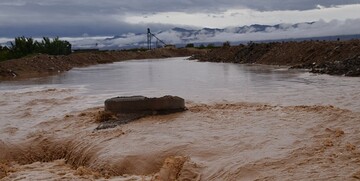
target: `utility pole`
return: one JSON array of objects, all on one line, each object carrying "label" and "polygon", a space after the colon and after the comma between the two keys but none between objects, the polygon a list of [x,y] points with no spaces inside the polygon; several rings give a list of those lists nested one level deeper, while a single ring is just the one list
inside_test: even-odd
[{"label": "utility pole", "polygon": [[148,30],[147,35],[147,45],[149,50],[151,50],[151,44],[152,34],[150,30],[150,28],[146,29]]}]

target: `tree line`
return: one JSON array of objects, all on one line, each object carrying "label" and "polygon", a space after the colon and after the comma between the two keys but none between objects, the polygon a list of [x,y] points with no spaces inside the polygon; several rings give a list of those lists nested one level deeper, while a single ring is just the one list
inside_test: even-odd
[{"label": "tree line", "polygon": [[58,37],[51,39],[47,37],[44,37],[40,43],[32,38],[28,38],[23,36],[24,37],[17,37],[14,42],[11,42],[11,46],[9,47],[0,45],[0,61],[19,58],[32,54],[36,53],[40,53],[52,55],[67,55],[71,53],[71,45],[68,41],[60,40]]},{"label": "tree line", "polygon": [[[211,43],[209,43],[206,47],[204,44],[200,44],[197,48],[194,43],[188,43],[190,44],[186,44],[185,47],[186,48],[194,48],[203,49],[207,49],[220,48],[221,46],[216,46],[215,44]],[[230,47],[231,45],[229,41],[227,41],[223,43],[222,46],[222,47]]]}]

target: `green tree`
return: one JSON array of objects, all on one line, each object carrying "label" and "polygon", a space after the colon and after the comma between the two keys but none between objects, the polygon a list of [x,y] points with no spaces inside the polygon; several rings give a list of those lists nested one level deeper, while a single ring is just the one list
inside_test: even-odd
[{"label": "green tree", "polygon": [[9,59],[9,48],[5,46],[1,46],[0,44],[0,61],[3,61]]},{"label": "green tree", "polygon": [[19,58],[30,54],[37,53],[41,53],[53,55],[67,55],[71,53],[71,44],[67,41],[65,41],[61,40],[57,37],[52,40],[46,37],[45,36],[41,42],[36,41],[32,38],[27,38],[23,36],[21,37],[17,37],[14,42],[11,42],[11,47],[9,48],[0,46],[0,60],[3,60]]},{"label": "green tree", "polygon": [[207,48],[214,48],[216,46],[212,43],[209,43],[207,46]]},{"label": "green tree", "polygon": [[23,56],[25,56],[29,54],[34,53],[37,48],[36,46],[37,46],[35,42],[32,38],[27,38],[23,36],[21,37],[19,37],[15,38],[14,44],[12,41],[11,44],[10,52],[11,54],[11,58],[19,58]]},{"label": "green tree", "polygon": [[194,46],[194,44],[192,43],[187,44],[185,47],[188,48],[193,48]]},{"label": "green tree", "polygon": [[223,43],[223,47],[230,47],[231,46],[229,41],[227,41]]},{"label": "green tree", "polygon": [[67,41],[65,41],[59,40],[58,36],[51,41],[48,37],[43,37],[43,39],[41,43],[38,43],[40,48],[40,53],[43,53],[53,55],[67,55],[71,53],[71,44]]}]

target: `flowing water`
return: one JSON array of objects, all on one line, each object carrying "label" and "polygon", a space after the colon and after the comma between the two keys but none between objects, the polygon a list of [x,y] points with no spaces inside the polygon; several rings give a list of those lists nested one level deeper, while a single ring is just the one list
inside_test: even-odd
[{"label": "flowing water", "polygon": [[[0,166],[5,180],[24,179],[48,180],[53,179],[85,179],[150,180],[156,178],[168,178],[175,174],[186,180],[230,180],[281,179],[290,180],[305,179],[310,176],[316,179],[349,179],[360,175],[358,164],[360,160],[356,145],[360,144],[359,136],[360,108],[360,78],[309,74],[301,70],[289,70],[285,67],[218,63],[207,63],[185,60],[185,58],[171,58],[169,59],[137,60],[120,62],[73,69],[59,75],[18,81],[0,82],[0,148]],[[189,111],[168,116],[151,116],[117,128],[97,132],[93,131],[97,124],[94,120],[106,99],[114,96],[142,95],[152,97],[167,95],[175,95],[185,98]],[[342,168],[342,172],[337,174],[337,167],[333,168],[331,162]]]},{"label": "flowing water", "polygon": [[[43,87],[54,88],[74,88],[80,90],[82,95],[94,95],[107,97],[118,96],[141,95],[148,96],[177,95],[189,100],[200,102],[213,102],[224,101],[237,102],[241,101],[252,102],[261,102],[285,105],[334,105],[353,110],[360,110],[360,103],[352,100],[360,100],[360,78],[354,78],[323,75],[316,75],[297,70],[289,70],[283,67],[277,67],[253,65],[254,66],[223,63],[204,63],[192,61],[187,61],[182,58],[170,58],[172,59],[154,60],[139,60],[120,62],[111,64],[99,65],[86,68],[77,68],[57,76],[47,77],[15,82],[8,82],[0,83],[0,91],[19,91],[27,89]],[[99,103],[102,103],[103,99],[99,99]]]}]

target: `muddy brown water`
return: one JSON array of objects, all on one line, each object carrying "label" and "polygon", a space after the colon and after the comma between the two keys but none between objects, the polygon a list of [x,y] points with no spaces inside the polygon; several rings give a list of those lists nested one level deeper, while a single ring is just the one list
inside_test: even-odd
[{"label": "muddy brown water", "polygon": [[[24,81],[10,82],[0,82],[0,91],[20,91],[44,88],[67,88],[74,89],[82,95],[95,95],[104,97],[119,96],[142,95],[150,97],[170,94],[180,96],[188,100],[205,103],[222,101],[237,102],[241,101],[250,102],[260,102],[285,105],[334,105],[345,108],[355,110],[360,110],[360,103],[352,100],[360,100],[359,89],[360,91],[360,78],[355,78],[347,77],[311,74],[301,70],[289,70],[285,67],[253,65],[244,65],[224,63],[204,63],[192,61],[187,61],[182,58],[169,58],[171,59],[139,60],[129,61],[93,66],[86,68],[76,68],[68,72],[55,76],[33,79]],[[99,98],[96,102],[101,104],[103,99]]]},{"label": "muddy brown water", "polygon": [[[300,70],[288,70],[284,67],[214,63],[201,63],[180,58],[157,60],[138,60],[74,69],[61,75],[14,82],[0,82],[0,178],[7,180],[92,180],[102,180],[107,178],[111,180],[190,180],[305,180],[351,180],[360,177],[360,153],[358,149],[360,142],[360,78],[309,74]],[[94,121],[105,99],[116,96],[140,95],[149,96],[162,96],[168,94],[180,96],[187,100],[186,104],[189,110],[183,113],[147,117],[131,123],[103,131],[94,131],[98,124]]]}]

